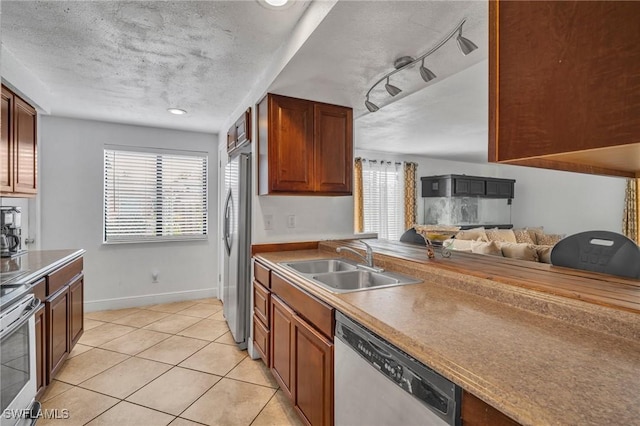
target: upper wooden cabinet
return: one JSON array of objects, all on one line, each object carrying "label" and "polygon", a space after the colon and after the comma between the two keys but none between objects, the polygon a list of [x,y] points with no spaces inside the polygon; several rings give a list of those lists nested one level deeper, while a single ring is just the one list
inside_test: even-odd
[{"label": "upper wooden cabinet", "polygon": [[640,38],[640,2],[602,1],[515,1],[493,0],[489,3],[490,34],[489,53],[490,96],[489,161],[587,173],[633,177],[640,175],[640,56],[637,43]]},{"label": "upper wooden cabinet", "polygon": [[18,197],[23,196],[34,196],[37,191],[37,115],[34,108],[6,87],[2,85],[2,102],[0,156],[0,189],[1,195]]},{"label": "upper wooden cabinet", "polygon": [[257,105],[258,125],[258,162],[259,194],[290,195],[351,195],[352,181],[353,137],[353,117],[351,108],[276,95],[269,94]]},{"label": "upper wooden cabinet", "polygon": [[235,150],[240,148],[246,144],[251,142],[251,108],[248,108],[236,121],[231,127],[227,134],[227,151],[230,155]]}]

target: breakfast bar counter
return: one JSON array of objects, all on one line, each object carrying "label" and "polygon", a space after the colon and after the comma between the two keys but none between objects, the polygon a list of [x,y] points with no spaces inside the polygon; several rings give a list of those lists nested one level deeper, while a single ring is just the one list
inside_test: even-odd
[{"label": "breakfast bar counter", "polygon": [[485,278],[434,265],[448,260],[429,261],[424,253],[424,259],[416,259],[424,248],[417,248],[413,256],[407,256],[414,246],[398,243],[398,255],[388,246],[373,240],[376,266],[420,278],[423,283],[339,294],[328,291],[308,279],[281,266],[280,262],[339,257],[334,248],[341,245],[359,246],[357,242],[335,241],[319,243],[319,249],[260,253],[255,256],[273,271],[355,320],[479,398],[524,425],[557,424],[635,424],[640,418],[640,342],[640,318],[635,312],[564,297],[491,279],[490,273]]}]

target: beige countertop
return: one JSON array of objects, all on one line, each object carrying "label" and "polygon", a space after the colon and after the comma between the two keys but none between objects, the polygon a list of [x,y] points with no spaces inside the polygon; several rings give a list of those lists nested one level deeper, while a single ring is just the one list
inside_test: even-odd
[{"label": "beige countertop", "polygon": [[279,266],[279,262],[318,258],[339,257],[328,244],[318,250],[265,253],[256,255],[275,271],[373,331],[491,405],[524,425],[562,424],[571,425],[638,424],[640,417],[640,344],[636,338],[640,332],[640,318],[637,314],[563,298],[434,268],[426,261],[422,263],[376,253],[376,264],[423,279],[424,283],[343,294],[334,294]]}]

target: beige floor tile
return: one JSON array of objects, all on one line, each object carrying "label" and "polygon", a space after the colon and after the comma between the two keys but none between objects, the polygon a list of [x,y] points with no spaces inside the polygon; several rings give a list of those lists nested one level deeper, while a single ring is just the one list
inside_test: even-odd
[{"label": "beige floor tile", "polygon": [[73,388],[74,386],[68,384],[54,379],[47,387],[42,396],[38,399],[41,403],[46,401],[63,393]]},{"label": "beige floor tile", "polygon": [[177,334],[188,337],[196,338],[210,341],[214,341],[230,330],[226,322],[204,319],[199,322],[183,330]]},{"label": "beige floor tile", "polygon": [[105,323],[104,321],[99,321],[90,319],[86,317],[85,316],[83,323],[83,327],[85,331],[92,329]]},{"label": "beige floor tile", "polygon": [[175,418],[174,416],[123,401],[122,401],[87,424],[93,426],[132,426],[147,425],[162,426],[167,425]]},{"label": "beige floor tile", "polygon": [[181,416],[188,419],[211,425],[240,425],[245,426],[250,425],[276,391],[270,388],[223,378],[184,412]]},{"label": "beige floor tile", "polygon": [[77,343],[74,347],[70,354],[68,355],[68,359],[72,358],[85,352],[86,352],[94,347],[91,346],[83,345],[79,343]]},{"label": "beige floor tile", "polygon": [[183,301],[164,304],[160,304],[144,307],[144,309],[155,311],[170,313],[176,313],[180,311],[196,304],[198,300],[191,300],[187,301]]},{"label": "beige floor tile", "polygon": [[198,423],[188,420],[178,417],[168,426],[198,426],[202,424]]},{"label": "beige floor tile", "polygon": [[172,336],[166,333],[162,333],[150,330],[142,329],[138,329],[134,331],[116,339],[110,341],[100,346],[101,348],[130,355],[135,355]]},{"label": "beige floor tile", "polygon": [[153,361],[137,358],[129,358],[123,362],[81,383],[79,386],[98,392],[121,399],[125,398],[144,386],[170,369],[170,365]]},{"label": "beige floor tile", "polygon": [[224,376],[243,360],[247,355],[247,351],[241,351],[234,347],[213,342],[203,349],[194,354],[182,362],[179,366],[217,375]]},{"label": "beige floor tile", "polygon": [[108,322],[118,319],[136,312],[140,309],[136,308],[124,308],[126,309],[112,310],[102,311],[85,313],[85,318],[93,320]]},{"label": "beige floor tile", "polygon": [[106,323],[85,332],[77,343],[90,346],[98,346],[112,340],[122,336],[137,329],[130,327],[117,324]]},{"label": "beige floor tile", "polygon": [[66,361],[65,362],[56,376],[57,380],[76,385],[106,370],[130,357],[126,355],[104,350],[98,348],[94,348],[86,352]]},{"label": "beige floor tile", "polygon": [[69,426],[83,425],[103,412],[110,408],[118,402],[118,400],[104,395],[80,388],[75,387],[43,403],[43,410],[52,410],[57,409],[57,412],[61,417],[65,412],[69,414],[67,419],[49,419],[43,418],[37,421],[38,426],[54,425]]},{"label": "beige floor tile", "polygon": [[177,367],[170,370],[127,398],[127,400],[151,408],[176,415],[181,413],[205,392],[220,380],[220,377]]},{"label": "beige floor tile", "polygon": [[273,376],[262,360],[253,360],[249,357],[247,357],[237,365],[226,377],[256,384],[274,388],[278,388],[278,385]]},{"label": "beige floor tile", "polygon": [[192,306],[178,312],[178,314],[183,315],[192,316],[202,318],[206,318],[222,310],[222,306],[206,304],[197,304]]},{"label": "beige floor tile", "polygon": [[158,312],[146,310],[141,310],[131,314],[115,320],[114,319],[113,323],[125,325],[135,327],[143,327],[157,321],[170,315],[169,313]]},{"label": "beige floor tile", "polygon": [[207,345],[207,341],[179,336],[173,336],[144,351],[137,355],[139,357],[167,363],[175,365],[178,364],[202,348]]},{"label": "beige floor tile", "polygon": [[208,319],[220,321],[226,321],[222,308],[221,310],[208,317]]},{"label": "beige floor tile", "polygon": [[177,333],[200,321],[200,318],[174,314],[146,326],[143,328],[155,331],[173,334]]},{"label": "beige floor tile", "polygon": [[288,425],[293,426],[303,426],[302,422],[296,413],[291,402],[287,397],[282,390],[278,390],[251,425],[252,426],[284,426]]},{"label": "beige floor tile", "polygon": [[215,342],[223,344],[231,345],[236,346],[236,343],[230,331],[221,336],[221,337],[215,340]]},{"label": "beige floor tile", "polygon": [[222,301],[216,298],[208,298],[204,299],[200,299],[196,300],[197,303],[202,304],[214,305],[222,307],[223,306]]}]

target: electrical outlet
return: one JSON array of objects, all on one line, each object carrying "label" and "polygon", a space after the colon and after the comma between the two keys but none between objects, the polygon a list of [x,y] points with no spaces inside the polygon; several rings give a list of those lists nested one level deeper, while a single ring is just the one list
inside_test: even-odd
[{"label": "electrical outlet", "polygon": [[152,273],[152,283],[158,283],[159,275],[159,271],[157,270],[153,270]]},{"label": "electrical outlet", "polygon": [[273,230],[273,221],[274,219],[272,214],[268,214],[263,216],[264,222],[264,229],[267,230]]},{"label": "electrical outlet", "polygon": [[287,227],[290,228],[295,228],[296,226],[296,216],[294,215],[288,215],[287,218]]}]

